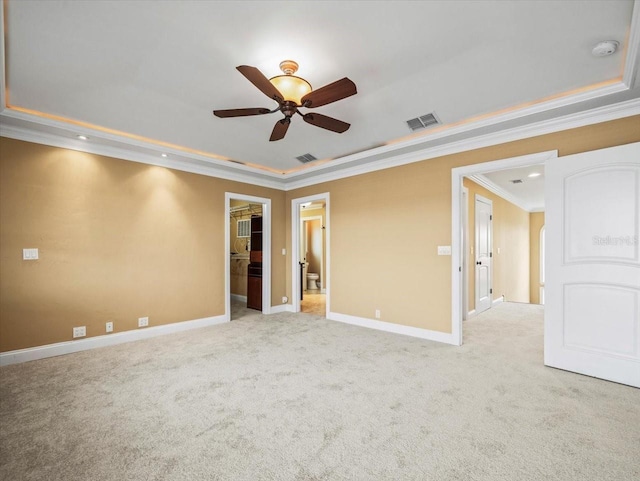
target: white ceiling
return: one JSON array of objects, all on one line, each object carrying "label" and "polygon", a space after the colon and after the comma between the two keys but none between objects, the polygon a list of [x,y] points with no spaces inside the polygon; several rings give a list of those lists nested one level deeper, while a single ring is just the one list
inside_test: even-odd
[{"label": "white ceiling", "polygon": [[[545,173],[544,164],[537,164],[528,166],[489,172],[483,174],[472,176],[473,180],[488,188],[495,193],[528,211],[544,211],[544,186],[545,180],[544,171]],[[534,177],[529,177],[530,174],[541,174]],[[520,180],[522,183],[514,183],[513,180]]]},{"label": "white ceiling", "polygon": [[[640,97],[631,80],[635,74],[637,51],[632,29],[633,0],[537,1],[326,1],[322,2],[224,1],[7,1],[5,12],[7,107],[3,113],[3,124],[70,138],[81,132],[90,133],[91,142],[136,153],[168,152],[175,160],[205,167],[211,163],[223,171],[307,177],[346,165],[358,165],[433,143],[441,144],[462,138],[452,134],[495,131]],[[224,119],[213,117],[212,109],[270,107],[274,104],[234,69],[241,63],[258,67],[267,77],[279,74],[278,62],[290,58],[301,64],[298,73],[317,88],[345,76],[357,83],[358,95],[318,108],[318,112],[353,124],[345,134],[337,134],[307,124],[295,117],[284,141],[268,142],[272,127],[282,114]],[[404,121],[434,111],[445,125],[412,134]],[[622,48],[609,58],[595,58],[590,51],[599,40],[619,40]],[[309,152],[321,161],[303,166],[294,157]],[[243,165],[215,159],[233,159]]]}]

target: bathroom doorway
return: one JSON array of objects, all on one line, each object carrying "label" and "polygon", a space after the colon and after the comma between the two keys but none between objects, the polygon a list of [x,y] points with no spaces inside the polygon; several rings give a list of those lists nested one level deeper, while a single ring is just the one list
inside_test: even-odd
[{"label": "bathroom doorway", "polygon": [[316,196],[292,200],[292,250],[294,254],[292,258],[292,270],[293,304],[295,312],[301,312],[318,315],[325,317],[329,311],[328,297],[329,293],[329,231],[328,227],[329,219],[329,207],[328,194],[323,194]]}]

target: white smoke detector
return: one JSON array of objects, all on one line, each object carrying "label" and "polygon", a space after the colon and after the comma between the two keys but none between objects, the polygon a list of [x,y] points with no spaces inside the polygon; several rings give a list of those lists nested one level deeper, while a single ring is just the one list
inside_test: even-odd
[{"label": "white smoke detector", "polygon": [[619,46],[619,42],[612,40],[608,40],[606,41],[602,41],[595,45],[592,51],[592,54],[597,57],[602,57],[610,55],[616,52],[616,51]]}]

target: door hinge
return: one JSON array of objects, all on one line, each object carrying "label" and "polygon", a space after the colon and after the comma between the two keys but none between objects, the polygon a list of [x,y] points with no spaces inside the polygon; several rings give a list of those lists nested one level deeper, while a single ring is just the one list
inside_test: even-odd
[{"label": "door hinge", "polygon": [[462,272],[462,268],[460,266],[459,268],[459,272]]},{"label": "door hinge", "polygon": [[490,290],[490,294],[494,293],[493,292],[492,287]]},{"label": "door hinge", "polygon": [[490,220],[492,220],[492,217],[494,216],[490,215]]},{"label": "door hinge", "polygon": [[492,258],[492,251],[490,254],[490,258]]}]

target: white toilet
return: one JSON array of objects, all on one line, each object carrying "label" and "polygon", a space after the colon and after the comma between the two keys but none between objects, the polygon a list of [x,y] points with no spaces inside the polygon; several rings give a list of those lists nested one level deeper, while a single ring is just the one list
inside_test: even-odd
[{"label": "white toilet", "polygon": [[317,290],[318,286],[316,282],[319,278],[319,274],[315,273],[307,273],[307,290]]}]

